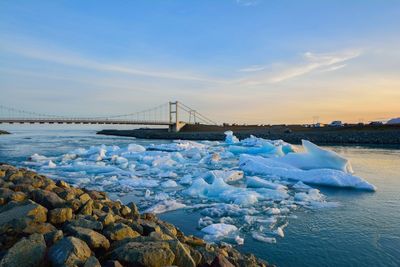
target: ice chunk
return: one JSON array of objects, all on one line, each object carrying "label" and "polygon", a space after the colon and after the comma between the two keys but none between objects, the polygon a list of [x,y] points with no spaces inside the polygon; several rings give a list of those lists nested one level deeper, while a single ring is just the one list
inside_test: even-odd
[{"label": "ice chunk", "polygon": [[246,183],[248,187],[252,187],[257,188],[263,187],[272,189],[281,190],[285,190],[288,188],[285,186],[280,184],[274,183],[256,176],[249,176],[247,177],[246,178]]},{"label": "ice chunk", "polygon": [[301,181],[306,183],[323,185],[328,186],[346,187],[366,190],[375,191],[376,187],[361,178],[338,170],[330,169],[319,169],[303,170],[288,164],[278,161],[278,159],[266,158],[260,156],[244,155],[240,155],[240,168],[247,173],[255,175],[275,175],[283,178]]},{"label": "ice chunk", "polygon": [[353,171],[350,163],[347,159],[332,151],[324,149],[306,140],[302,140],[302,145],[304,149],[304,152],[298,153],[291,153],[282,158],[279,159],[279,162],[285,163],[303,170],[318,169],[333,169],[338,170],[349,173],[353,173]]},{"label": "ice chunk", "polygon": [[145,213],[154,213],[158,214],[179,209],[185,208],[186,206],[186,205],[175,200],[164,200],[150,208],[145,211]]},{"label": "ice chunk", "polygon": [[239,180],[243,178],[243,171],[231,170],[215,170],[208,172],[205,179],[211,183],[213,182],[215,178],[220,178],[224,180],[222,181],[229,182],[233,182]]},{"label": "ice chunk", "polygon": [[229,144],[234,144],[239,142],[239,139],[235,136],[234,136],[232,131],[225,131],[224,134],[226,135],[225,140],[226,143]]},{"label": "ice chunk", "polygon": [[239,245],[243,245],[244,243],[244,238],[241,238],[238,234],[235,238],[235,242]]},{"label": "ice chunk", "polygon": [[49,160],[47,164],[48,167],[51,168],[55,168],[58,166],[51,160]]},{"label": "ice chunk", "polygon": [[183,176],[179,181],[180,184],[185,185],[190,185],[192,182],[192,175],[187,174]]},{"label": "ice chunk", "polygon": [[276,238],[272,237],[268,237],[263,234],[257,232],[253,232],[252,235],[253,239],[255,239],[255,240],[267,243],[276,243]]},{"label": "ice chunk", "polygon": [[140,145],[136,144],[129,144],[127,148],[127,151],[130,152],[142,152],[146,151],[146,148]]},{"label": "ice chunk", "polygon": [[301,189],[306,190],[311,189],[311,187],[307,185],[300,181],[297,182],[297,183],[293,185],[293,188],[297,189]]},{"label": "ice chunk", "polygon": [[200,230],[203,232],[209,235],[211,235],[217,238],[229,236],[232,232],[234,232],[238,230],[236,226],[228,224],[222,223],[218,223],[216,224],[212,224]]},{"label": "ice chunk", "polygon": [[36,162],[39,162],[48,160],[48,158],[42,155],[40,155],[36,153],[35,153],[29,157],[29,160]]},{"label": "ice chunk", "polygon": [[168,188],[177,187],[178,185],[175,181],[171,180],[167,180],[167,181],[161,183],[161,186],[165,188]]},{"label": "ice chunk", "polygon": [[198,222],[198,227],[201,228],[205,228],[205,227],[210,225],[214,223],[212,219],[213,218],[211,218],[207,216],[206,217],[200,218]]},{"label": "ice chunk", "polygon": [[275,234],[283,238],[284,237],[284,233],[282,228],[280,227],[276,227],[278,228],[274,231],[274,235]]}]

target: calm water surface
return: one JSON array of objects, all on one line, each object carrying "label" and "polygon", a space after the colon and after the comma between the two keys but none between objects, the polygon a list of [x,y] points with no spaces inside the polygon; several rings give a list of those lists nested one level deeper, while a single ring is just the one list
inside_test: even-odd
[{"label": "calm water surface", "polygon": [[[357,175],[362,177],[378,187],[377,192],[372,193],[332,188],[319,188],[330,200],[340,202],[340,206],[336,208],[313,211],[302,211],[297,213],[297,219],[291,219],[289,225],[285,230],[285,237],[279,239],[276,244],[268,244],[255,241],[250,237],[246,238],[243,246],[237,248],[242,251],[253,253],[279,266],[400,266],[400,149],[353,147],[329,147],[333,150],[350,159]],[[18,130],[12,135],[0,136],[0,162],[4,162],[19,165],[35,152],[47,156],[58,156],[79,147],[88,147],[92,145],[110,144],[122,146],[132,143],[144,144],[169,142],[167,141],[142,140],[120,137],[96,136],[95,131],[83,130],[66,131],[62,130]],[[180,210],[160,215],[160,217],[173,223],[183,230],[187,234],[203,235],[196,229],[197,221],[201,216],[194,212]]]}]

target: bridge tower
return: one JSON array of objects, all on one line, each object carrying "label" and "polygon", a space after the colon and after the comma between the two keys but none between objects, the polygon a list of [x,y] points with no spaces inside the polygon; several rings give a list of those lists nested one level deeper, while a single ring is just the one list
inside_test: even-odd
[{"label": "bridge tower", "polygon": [[179,132],[184,125],[185,127],[185,123],[181,121],[179,121],[179,102],[177,101],[173,102],[169,102],[169,120],[170,124],[169,129],[170,132]]}]

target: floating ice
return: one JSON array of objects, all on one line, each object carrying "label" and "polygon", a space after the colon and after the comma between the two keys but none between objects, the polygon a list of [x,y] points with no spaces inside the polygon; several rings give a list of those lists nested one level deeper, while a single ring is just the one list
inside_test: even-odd
[{"label": "floating ice", "polygon": [[73,185],[116,193],[119,197],[131,192],[138,200],[139,209],[146,212],[161,213],[183,208],[198,211],[202,217],[198,222],[198,226],[206,236],[204,238],[210,241],[222,240],[242,245],[245,239],[240,236],[244,232],[252,232],[253,239],[265,242],[274,243],[278,237],[284,237],[284,228],[289,219],[295,218],[293,211],[297,210],[335,207],[339,204],[331,201],[318,190],[312,188],[308,184],[317,184],[375,190],[371,184],[351,174],[351,167],[348,161],[336,153],[322,149],[307,141],[303,142],[304,152],[297,152],[295,147],[281,140],[268,140],[252,136],[240,141],[231,132],[227,132],[226,142],[203,141],[199,142],[181,140],[144,146],[137,144],[131,144],[124,146],[93,146],[87,149],[79,148],[57,157],[48,157],[36,154],[32,155],[26,165],[52,177],[62,177]]},{"label": "floating ice", "polygon": [[222,223],[218,223],[216,224],[212,224],[200,230],[203,232],[215,238],[219,238],[228,236],[233,232],[237,231],[238,229],[236,226],[228,224]]},{"label": "floating ice", "polygon": [[230,144],[234,144],[239,142],[239,139],[235,136],[234,136],[232,131],[225,131],[224,134],[226,135],[225,142],[225,143]]},{"label": "floating ice", "polygon": [[240,166],[246,173],[256,175],[274,175],[283,178],[301,181],[306,183],[323,185],[327,186],[346,187],[366,190],[375,191],[376,187],[361,178],[335,169],[319,169],[303,170],[289,164],[282,162],[285,157],[279,158],[265,158],[260,156],[242,155],[240,157]]},{"label": "floating ice", "polygon": [[280,162],[305,170],[316,169],[333,169],[342,171],[348,173],[353,173],[352,167],[349,161],[343,157],[333,151],[323,149],[312,143],[306,140],[302,140],[302,145],[305,152],[295,153],[291,153],[279,159]]},{"label": "floating ice", "polygon": [[246,179],[246,183],[248,187],[261,188],[263,187],[273,189],[282,190],[286,190],[287,188],[286,186],[278,183],[271,182],[265,179],[255,176],[248,176]]},{"label": "floating ice", "polygon": [[186,206],[186,205],[175,200],[165,200],[161,202],[150,208],[145,211],[147,213],[154,213],[158,214],[162,213],[179,209],[187,207]]},{"label": "floating ice", "polygon": [[276,238],[272,237],[268,237],[260,233],[254,232],[252,234],[253,239],[254,239],[261,242],[270,243],[276,243]]},{"label": "floating ice", "polygon": [[175,181],[171,180],[167,180],[167,181],[161,183],[161,186],[165,188],[168,188],[177,187],[178,185]]}]

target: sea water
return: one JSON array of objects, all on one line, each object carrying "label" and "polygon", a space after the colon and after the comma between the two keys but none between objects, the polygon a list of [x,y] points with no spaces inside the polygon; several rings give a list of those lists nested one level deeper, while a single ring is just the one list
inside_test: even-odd
[{"label": "sea water", "polygon": [[[287,226],[284,229],[284,237],[275,235],[276,242],[270,243],[260,242],[253,238],[254,231],[249,229],[241,231],[239,235],[244,239],[244,245],[233,244],[241,251],[253,253],[279,266],[390,266],[400,266],[400,150],[384,148],[346,147],[328,147],[351,161],[355,173],[377,187],[377,192],[368,192],[355,190],[313,186],[321,192],[330,203],[339,203],[334,208],[312,209],[301,208],[290,212]],[[34,153],[48,157],[57,157],[79,148],[88,148],[92,146],[109,145],[116,145],[123,147],[133,143],[145,146],[153,144],[167,144],[171,141],[156,140],[143,140],[128,138],[95,135],[95,131],[79,130],[67,131],[53,130],[16,131],[11,135],[0,136],[0,161],[22,166]],[[187,234],[193,234],[203,237],[205,233],[198,226],[200,219],[205,217],[201,210],[191,209],[179,209],[174,211],[163,213],[160,217],[173,223]],[[110,192],[111,196],[126,201],[137,198],[136,194]]]}]

